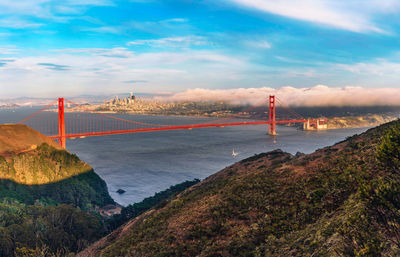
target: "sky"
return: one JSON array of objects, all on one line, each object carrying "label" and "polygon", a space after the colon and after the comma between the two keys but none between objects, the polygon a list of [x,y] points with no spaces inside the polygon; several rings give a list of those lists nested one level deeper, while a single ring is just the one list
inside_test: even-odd
[{"label": "sky", "polygon": [[400,93],[400,1],[396,0],[63,0],[0,0],[0,98],[21,96],[50,97],[86,95],[105,95],[132,92],[156,94],[172,94],[177,97],[204,92],[241,92],[259,88],[263,93],[266,88],[277,91],[303,92],[321,89],[326,93],[343,91],[350,92],[346,97],[354,97],[354,87],[360,92],[367,91],[374,95],[388,96],[388,88],[395,94]]}]

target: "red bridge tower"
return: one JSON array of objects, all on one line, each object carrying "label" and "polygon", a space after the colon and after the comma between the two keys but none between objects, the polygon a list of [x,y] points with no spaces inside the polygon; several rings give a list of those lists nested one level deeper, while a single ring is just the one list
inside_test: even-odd
[{"label": "red bridge tower", "polygon": [[270,95],[269,98],[269,134],[272,135],[276,135],[275,124],[276,126],[275,111],[275,97],[274,95]]},{"label": "red bridge tower", "polygon": [[64,148],[65,150],[66,146],[65,127],[64,106],[64,98],[58,98],[58,112],[59,130],[59,135],[58,137],[60,146]]}]

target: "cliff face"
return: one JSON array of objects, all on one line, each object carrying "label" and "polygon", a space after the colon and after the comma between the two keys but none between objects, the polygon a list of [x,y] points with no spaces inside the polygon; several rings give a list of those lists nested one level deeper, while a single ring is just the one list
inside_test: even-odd
[{"label": "cliff face", "polygon": [[295,156],[279,151],[275,151],[255,156],[228,167],[187,190],[163,206],[152,210],[134,219],[82,252],[77,256],[377,256],[381,255],[396,256],[400,254],[400,237],[398,231],[400,224],[400,123],[396,121],[352,137],[335,145],[318,150],[312,154]]}]

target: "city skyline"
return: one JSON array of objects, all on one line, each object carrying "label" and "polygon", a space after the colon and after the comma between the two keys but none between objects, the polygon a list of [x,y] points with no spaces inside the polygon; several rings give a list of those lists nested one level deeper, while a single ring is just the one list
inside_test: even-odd
[{"label": "city skyline", "polygon": [[400,54],[398,34],[400,3],[389,0],[347,1],[317,0],[295,1],[282,0],[276,1],[249,0],[197,1],[177,0],[173,1],[143,0],[120,1],[104,0],[70,0],[61,2],[49,0],[19,1],[0,0],[0,88],[3,97],[25,96],[48,97],[57,95],[72,96],[86,94],[115,94],[134,90],[142,93],[181,92],[197,88],[213,90],[226,90],[244,88],[270,88],[280,90],[288,86],[299,89],[306,88],[316,88],[320,85],[336,88],[360,87],[377,89],[394,88],[394,92],[398,93],[400,74]]}]

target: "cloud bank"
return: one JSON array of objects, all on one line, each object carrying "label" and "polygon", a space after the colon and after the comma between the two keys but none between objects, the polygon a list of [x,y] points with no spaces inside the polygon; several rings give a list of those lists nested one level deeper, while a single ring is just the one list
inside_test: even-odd
[{"label": "cloud bank", "polygon": [[382,0],[348,1],[326,0],[304,0],[300,1],[286,0],[264,1],[266,0],[230,0],[237,4],[262,11],[309,22],[317,23],[355,32],[375,32],[382,33],[386,32],[373,23],[373,18],[374,14],[390,13],[398,9],[400,6],[398,2],[391,0]]},{"label": "cloud bank", "polygon": [[217,90],[197,88],[195,89],[189,89],[183,92],[173,94],[166,96],[162,96],[154,97],[158,100],[169,101],[224,101],[235,104],[266,105],[268,95],[275,95],[283,104],[293,106],[360,106],[386,106],[391,105],[396,106],[400,106],[400,88],[379,88],[347,87],[336,88],[322,85],[318,85],[313,87],[307,88],[282,87],[277,89],[268,87],[254,88],[244,88]]}]

